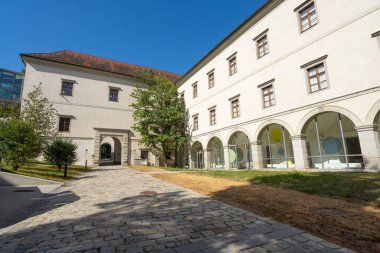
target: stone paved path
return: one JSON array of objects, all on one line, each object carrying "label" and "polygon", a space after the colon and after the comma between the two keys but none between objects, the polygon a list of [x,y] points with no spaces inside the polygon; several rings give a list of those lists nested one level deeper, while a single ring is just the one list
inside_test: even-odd
[{"label": "stone paved path", "polygon": [[146,173],[142,173],[119,167],[100,167],[84,175],[80,180],[76,180],[61,188],[30,218],[18,224],[0,237],[0,252],[161,252],[287,252],[291,253],[302,252],[352,252],[297,229],[242,210],[202,196],[191,191],[168,183],[155,178]]}]

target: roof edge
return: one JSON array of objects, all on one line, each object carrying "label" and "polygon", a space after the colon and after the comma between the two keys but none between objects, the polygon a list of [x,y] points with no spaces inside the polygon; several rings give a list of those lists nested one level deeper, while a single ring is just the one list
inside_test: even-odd
[{"label": "roof edge", "polygon": [[182,75],[167,71],[149,67],[138,65],[120,61],[114,60],[108,58],[100,57],[88,54],[66,50],[59,50],[61,51],[57,51],[49,53],[21,53],[19,54],[25,66],[25,64],[24,57],[28,57],[32,58],[37,59],[65,64],[75,66],[91,69],[105,72],[110,73],[112,73],[131,77],[136,78],[135,76],[126,74],[121,72],[109,71],[102,69],[89,66],[84,66],[80,64],[71,63],[69,62],[52,59],[49,59],[36,56],[33,54],[51,54],[58,53],[66,51],[72,52],[87,56],[94,57],[122,64],[127,64],[133,66],[137,68],[146,69],[154,71],[161,72],[164,74],[172,75],[177,76],[178,80],[182,77]]}]

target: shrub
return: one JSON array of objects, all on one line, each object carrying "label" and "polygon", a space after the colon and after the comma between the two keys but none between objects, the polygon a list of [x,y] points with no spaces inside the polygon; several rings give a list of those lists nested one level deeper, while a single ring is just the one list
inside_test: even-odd
[{"label": "shrub", "polygon": [[60,171],[62,166],[65,166],[65,178],[67,175],[67,166],[74,164],[78,159],[76,149],[77,151],[77,145],[72,142],[72,141],[60,138],[58,138],[54,140],[49,144],[44,152],[44,155],[45,161],[56,166]]}]

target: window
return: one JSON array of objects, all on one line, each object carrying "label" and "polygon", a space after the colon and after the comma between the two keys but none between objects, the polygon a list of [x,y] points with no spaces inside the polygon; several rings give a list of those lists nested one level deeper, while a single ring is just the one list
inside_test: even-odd
[{"label": "window", "polygon": [[183,91],[180,95],[181,102],[184,104],[185,104],[185,94]]},{"label": "window", "polygon": [[233,56],[233,57],[229,59],[229,72],[230,76],[235,75],[233,74],[237,73],[237,61],[236,56]]},{"label": "window", "polygon": [[269,53],[269,48],[267,39],[267,35],[265,35],[265,36],[258,40],[257,42],[258,58],[260,58],[264,56]]},{"label": "window", "polygon": [[275,100],[274,96],[273,85],[270,85],[263,88],[262,87],[263,102],[264,108],[266,108],[275,105]]},{"label": "window", "polygon": [[60,117],[59,120],[59,132],[69,132],[70,130],[70,124],[71,118],[69,117]]},{"label": "window", "polygon": [[317,24],[318,22],[316,10],[314,3],[313,1],[312,3],[307,6],[299,11],[300,24],[301,28],[301,32],[303,32],[309,29]]},{"label": "window", "polygon": [[235,118],[240,116],[240,110],[239,103],[239,99],[236,99],[231,101],[232,113],[232,118]]},{"label": "window", "polygon": [[68,81],[62,81],[62,87],[61,94],[65,96],[73,96],[73,84],[75,83]]},{"label": "window", "polygon": [[141,150],[141,153],[140,158],[144,160],[147,160],[148,158],[149,152],[146,150]]},{"label": "window", "polygon": [[209,111],[210,115],[210,125],[215,125],[216,123],[216,109],[212,109]]},{"label": "window", "polygon": [[114,88],[110,88],[109,93],[109,101],[116,102],[118,102],[118,99],[119,89]]},{"label": "window", "polygon": [[194,116],[193,117],[193,129],[194,131],[199,129],[198,116],[198,115]]},{"label": "window", "polygon": [[215,82],[215,75],[213,71],[209,73],[208,76],[208,86],[210,90],[213,86],[214,88]]},{"label": "window", "polygon": [[319,91],[328,87],[327,79],[326,76],[325,65],[323,62],[316,65],[307,69],[307,75],[309,83],[310,91],[311,93]]},{"label": "window", "polygon": [[193,84],[193,98],[196,98],[198,95],[197,83]]}]

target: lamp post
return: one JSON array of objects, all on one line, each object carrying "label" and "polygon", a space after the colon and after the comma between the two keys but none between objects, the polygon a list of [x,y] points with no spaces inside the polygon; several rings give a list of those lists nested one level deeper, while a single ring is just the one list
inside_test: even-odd
[{"label": "lamp post", "polygon": [[85,149],[85,171],[87,168],[87,157],[88,149]]}]

